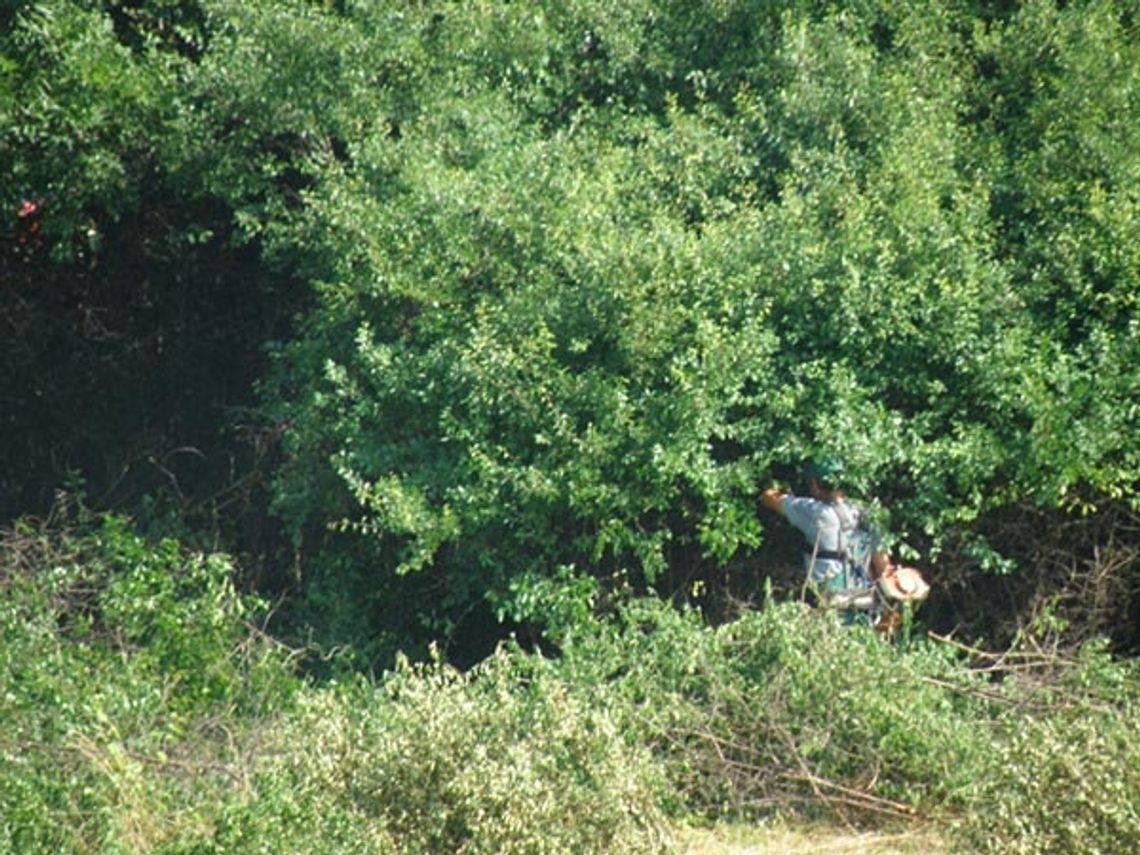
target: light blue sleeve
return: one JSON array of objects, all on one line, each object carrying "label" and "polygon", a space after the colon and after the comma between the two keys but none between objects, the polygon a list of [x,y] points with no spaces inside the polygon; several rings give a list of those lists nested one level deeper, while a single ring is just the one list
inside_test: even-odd
[{"label": "light blue sleeve", "polygon": [[781,502],[781,509],[785,516],[792,525],[802,532],[809,543],[814,545],[817,536],[819,520],[826,510],[826,504],[810,497],[785,496]]}]

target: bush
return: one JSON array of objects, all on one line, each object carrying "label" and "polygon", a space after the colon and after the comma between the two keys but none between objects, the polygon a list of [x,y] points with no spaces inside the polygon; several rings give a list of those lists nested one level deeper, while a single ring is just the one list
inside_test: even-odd
[{"label": "bush", "polygon": [[[500,652],[466,677],[441,665],[414,667],[405,662],[379,686],[360,686],[309,693],[295,716],[274,737],[280,754],[259,773],[259,782],[292,781],[289,790],[316,797],[332,807],[331,815],[349,819],[374,836],[365,851],[421,853],[646,853],[667,851],[669,842],[658,803],[655,768],[641,747],[623,738],[604,711],[593,709],[559,682],[511,654]],[[251,805],[249,813],[266,810],[265,806]]]},{"label": "bush", "polygon": [[504,651],[465,676],[439,664],[414,667],[405,661],[382,682],[320,688],[300,684],[284,651],[246,622],[261,603],[235,592],[229,559],[186,552],[175,541],[147,542],[123,518],[107,517],[60,528],[25,523],[0,540],[0,743],[0,851],[225,855],[306,851],[334,853],[639,853],[667,851],[669,842],[659,805],[659,771],[642,746],[624,737],[605,709],[593,709],[538,661]]},{"label": "bush", "polygon": [[624,627],[569,639],[563,664],[572,681],[625,710],[626,726],[656,747],[686,808],[705,814],[748,817],[775,812],[836,815],[861,821],[910,816],[968,804],[981,759],[988,746],[985,723],[991,711],[983,684],[958,664],[954,652],[920,641],[900,651],[869,631],[843,626],[833,615],[807,610],[797,603],[772,604],[713,630],[694,613],[679,614],[667,605],[639,600],[623,612]]},{"label": "bush", "polygon": [[[824,451],[845,457],[866,491],[887,501],[893,534],[969,571],[1010,566],[976,535],[976,520],[1008,507],[1070,508],[1087,490],[1125,504],[1136,479],[1135,426],[1134,252],[1132,205],[1136,49],[1114,3],[1040,4],[999,15],[944,3],[797,4],[777,15],[740,0],[692,15],[675,4],[540,4],[534,9],[429,4],[397,13],[382,5],[304,19],[332,40],[296,70],[336,68],[340,77],[296,76],[313,112],[284,97],[279,113],[302,112],[342,146],[306,162],[306,193],[264,232],[313,279],[315,300],[296,337],[275,349],[277,378],[261,387],[287,447],[272,486],[275,505],[304,553],[310,605],[356,637],[446,638],[490,597],[509,600],[514,582],[568,566],[601,579],[624,568],[635,584],[673,593],[696,579],[721,579],[718,564],[752,560],[764,534],[754,498],[778,467]],[[256,33],[257,57],[291,54],[293,31],[258,12],[232,18],[235,33]]]},{"label": "bush", "polygon": [[258,603],[234,592],[229,560],[186,552],[173,542],[148,543],[117,517],[61,530],[24,524],[0,543],[0,817],[0,851],[152,852],[176,855],[298,851],[338,853],[635,853],[671,851],[668,822],[703,817],[755,818],[777,813],[869,824],[918,817],[955,817],[959,842],[980,852],[1131,852],[1140,844],[1140,754],[1132,742],[1140,720],[1140,681],[1135,664],[1114,661],[1102,643],[1088,643],[1075,658],[1028,646],[994,656],[924,639],[893,646],[822,611],[772,601],[720,627],[655,599],[630,599],[601,621],[577,614],[598,592],[567,576],[561,593],[541,584],[527,592],[533,607],[559,610],[561,656],[551,660],[505,648],[464,675],[436,661],[414,666],[404,659],[379,683],[361,679],[319,687],[299,683],[281,650],[245,622]]},{"label": "bush", "polygon": [[1140,751],[1135,740],[1140,724],[1140,681],[1135,662],[1114,662],[1105,653],[1102,644],[1089,643],[1076,661],[1053,660],[1032,680],[1011,681],[1006,690],[1013,702],[999,720],[992,750],[980,775],[981,787],[958,831],[964,841],[984,853],[1129,853],[1140,851]]},{"label": "bush", "polygon": [[895,648],[863,629],[844,626],[831,615],[789,603],[770,603],[718,628],[707,627],[695,611],[680,612],[658,601],[636,600],[622,607],[613,620],[565,634],[558,673],[656,752],[678,797],[671,807],[679,814],[742,819],[778,814],[872,824],[924,818],[951,821],[959,843],[971,851],[1000,853],[1136,852],[1140,844],[1140,755],[1134,737],[1140,722],[1140,675],[1135,662],[1113,660],[1103,641],[1088,642],[1073,657],[1033,646],[1026,635],[1019,646],[996,655],[934,640],[917,640]]},{"label": "bush", "polygon": [[121,518],[109,517],[62,528],[24,523],[0,539],[0,721],[0,850],[24,853],[155,851],[190,828],[200,829],[242,768],[243,758],[235,749],[252,725],[288,706],[297,683],[280,648],[246,624],[261,603],[234,591],[232,564],[224,557],[187,553],[176,542],[147,543]]}]

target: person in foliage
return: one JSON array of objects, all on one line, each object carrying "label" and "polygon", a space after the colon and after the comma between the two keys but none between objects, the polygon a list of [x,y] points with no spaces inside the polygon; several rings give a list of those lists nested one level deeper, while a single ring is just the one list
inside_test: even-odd
[{"label": "person in foliage", "polygon": [[809,463],[805,471],[809,496],[800,496],[783,492],[778,486],[762,491],[761,502],[765,507],[784,516],[805,538],[805,570],[813,587],[824,595],[852,587],[867,587],[890,566],[889,556],[879,549],[879,538],[867,523],[864,510],[848,500],[840,485],[843,474],[842,464],[833,458]]},{"label": "person in foliage", "polygon": [[[806,472],[809,496],[797,496],[773,487],[762,491],[761,502],[765,507],[782,515],[804,535],[807,583],[824,603],[866,611],[883,627],[881,617],[892,616],[898,603],[922,601],[929,590],[920,573],[913,568],[894,565],[862,508],[849,501],[842,489],[843,467],[839,460],[826,459],[809,463]],[[884,602],[890,607],[880,616],[880,607]]]}]

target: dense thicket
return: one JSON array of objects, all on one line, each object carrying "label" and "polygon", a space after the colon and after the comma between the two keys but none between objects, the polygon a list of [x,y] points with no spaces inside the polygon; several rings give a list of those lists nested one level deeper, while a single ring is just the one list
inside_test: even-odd
[{"label": "dense thicket", "polygon": [[0,13],[0,356],[0,519],[49,511],[60,488],[84,493],[91,502],[163,518],[182,517],[210,538],[220,525],[232,548],[263,549],[266,541],[255,527],[228,524],[260,500],[259,465],[264,451],[245,440],[266,438],[259,419],[250,415],[255,380],[265,369],[264,344],[285,331],[296,294],[287,276],[268,269],[252,237],[235,218],[242,205],[267,205],[273,183],[253,153],[238,156],[246,179],[219,194],[209,182],[222,182],[223,147],[196,129],[207,95],[187,88],[188,61],[205,47],[203,13],[193,4],[8,3]]},{"label": "dense thicket", "polygon": [[[627,584],[670,592],[750,593],[780,564],[754,497],[775,473],[819,452],[844,456],[860,492],[881,497],[899,552],[920,553],[942,594],[933,614],[988,632],[1054,594],[1063,617],[1116,630],[1125,644],[1136,607],[1140,249],[1140,39],[1130,3],[761,2],[363,3],[103,2],[47,0],[6,5],[0,25],[0,208],[4,213],[1,489],[13,515],[70,475],[110,503],[159,493],[234,520],[224,489],[271,479],[271,502],[289,540],[272,582],[301,582],[305,619],[329,640],[354,640],[368,657],[439,636],[473,648],[496,614],[522,621],[562,620]],[[1064,524],[1066,543],[1043,536]]]}]

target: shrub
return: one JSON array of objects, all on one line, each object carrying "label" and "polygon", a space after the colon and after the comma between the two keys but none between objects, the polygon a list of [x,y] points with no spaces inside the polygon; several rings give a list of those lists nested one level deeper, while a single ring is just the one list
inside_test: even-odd
[{"label": "shrub", "polygon": [[[977,518],[1010,506],[1069,507],[1087,490],[1125,503],[1135,482],[1135,314],[1132,197],[1136,51],[1113,3],[1041,4],[996,15],[945,3],[804,4],[768,14],[741,0],[691,14],[676,4],[540,4],[534,9],[426,4],[413,10],[355,6],[333,20],[309,11],[303,33],[324,33],[340,50],[306,47],[272,116],[308,115],[298,134],[343,143],[305,161],[306,191],[263,234],[314,281],[314,301],[296,337],[275,350],[277,375],[262,385],[264,403],[284,432],[285,454],[271,486],[276,507],[304,552],[311,605],[360,639],[375,627],[418,642],[448,636],[490,596],[508,600],[514,582],[568,565],[600,578],[624,567],[635,584],[668,591],[720,577],[718,563],[750,559],[764,534],[754,498],[778,467],[824,451],[845,456],[864,490],[885,498],[898,539],[972,571],[1009,565],[975,534]],[[295,54],[289,15],[232,16],[243,69],[258,58],[256,81],[275,77],[267,58]],[[261,105],[268,95],[234,75],[235,103]]]},{"label": "shrub", "polygon": [[150,543],[137,536],[124,519],[111,516],[66,528],[24,524],[0,538],[0,715],[0,852],[117,852],[157,850],[189,829],[200,830],[243,766],[236,749],[251,724],[287,706],[297,683],[280,648],[249,628],[246,621],[260,603],[235,592],[229,559],[186,552],[173,541]]},{"label": "shrub", "polygon": [[1104,641],[1088,642],[1074,657],[1026,644],[995,655],[923,638],[895,648],[870,633],[794,603],[770,603],[718,628],[706,627],[699,614],[645,599],[623,606],[613,620],[563,636],[564,656],[556,667],[565,679],[658,753],[677,796],[674,811],[714,817],[751,818],[775,813],[876,824],[900,819],[952,819],[959,844],[983,853],[1132,853],[1140,847],[1140,757],[1134,736],[1140,723],[1140,681],[1136,662],[1113,660]]},{"label": "shrub", "polygon": [[1075,661],[1054,660],[1044,664],[1034,680],[1011,680],[1006,689],[1013,703],[999,720],[992,752],[987,756],[977,797],[957,830],[964,841],[984,853],[1129,853],[1140,851],[1140,752],[1135,739],[1140,724],[1140,683],[1135,662],[1116,662],[1106,655],[1102,644],[1089,642]]},{"label": "shrub", "polygon": [[983,684],[955,662],[955,654],[924,641],[900,651],[868,631],[843,626],[829,614],[807,610],[797,603],[770,604],[717,629],[706,627],[694,613],[676,614],[670,606],[645,601],[624,610],[624,627],[570,640],[563,667],[597,696],[604,686],[606,702],[625,705],[627,726],[656,747],[686,808],[705,814],[745,817],[777,812],[838,815],[860,821],[913,815],[967,804],[981,757],[988,745],[984,724],[990,711]]},{"label": "shrub", "polygon": [[640,745],[623,737],[605,709],[593,709],[538,661],[504,651],[465,676],[439,664],[412,667],[406,661],[381,683],[315,688],[299,684],[283,651],[245,622],[259,602],[235,592],[229,559],[188,553],[173,541],[147,542],[123,518],[106,517],[63,529],[24,524],[0,541],[0,711],[0,850],[22,852],[147,852],[224,855],[255,852],[403,853],[415,852],[510,853],[659,852],[670,845],[658,804],[657,768]]},{"label": "shrub", "polygon": [[291,780],[291,788],[333,802],[334,816],[353,817],[360,827],[377,835],[370,851],[477,853],[646,853],[667,851],[668,841],[657,799],[655,768],[641,748],[624,739],[604,711],[591,708],[556,679],[502,651],[466,676],[437,664],[415,667],[405,662],[380,685],[328,690],[307,694],[299,712],[275,738],[282,753],[265,767],[259,781]]}]

